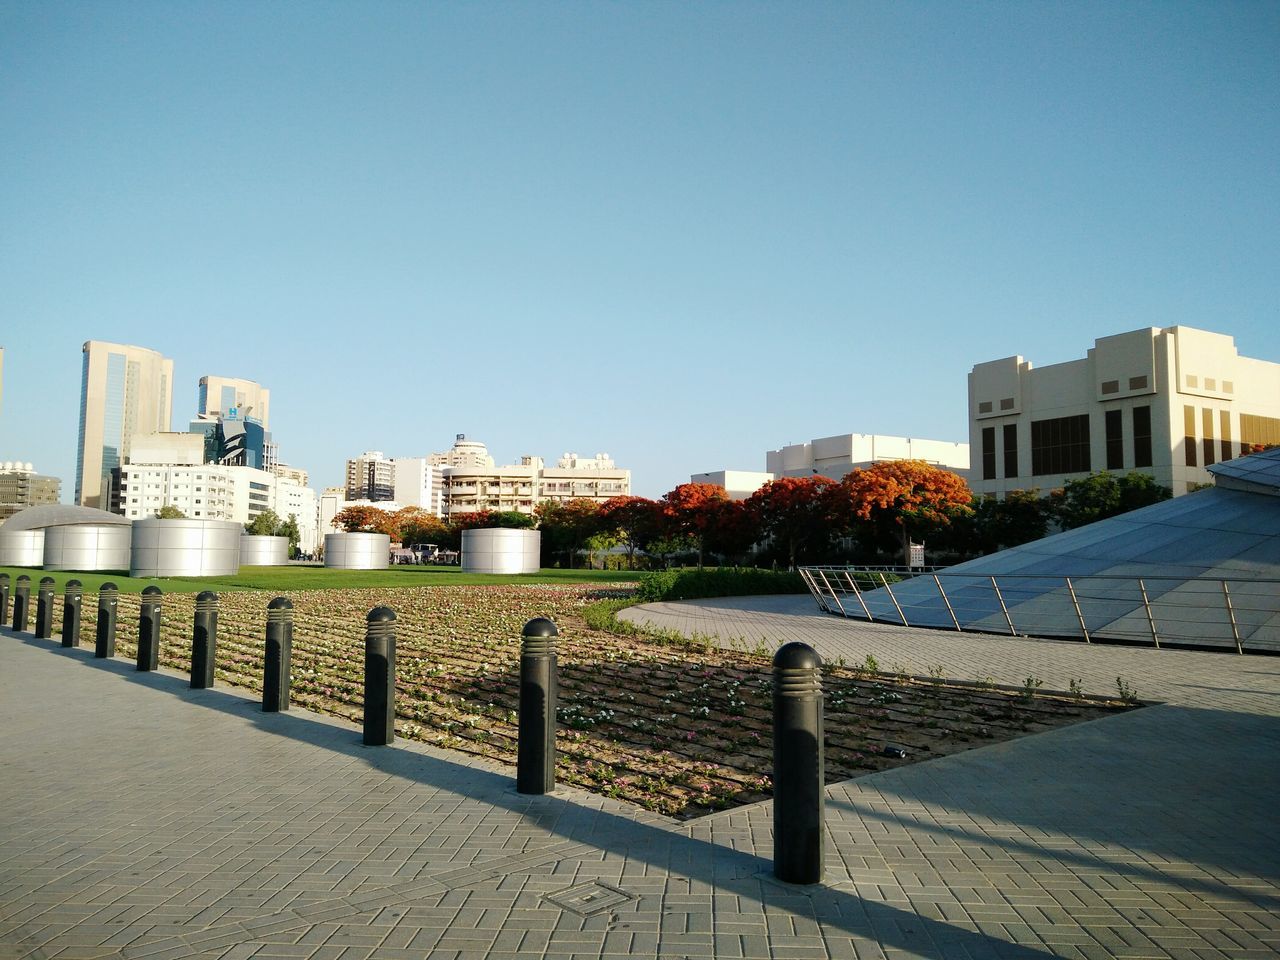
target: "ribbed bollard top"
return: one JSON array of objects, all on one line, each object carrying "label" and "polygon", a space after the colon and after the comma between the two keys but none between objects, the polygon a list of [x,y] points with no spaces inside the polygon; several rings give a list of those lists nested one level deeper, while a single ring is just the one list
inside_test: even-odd
[{"label": "ribbed bollard top", "polygon": [[53,577],[45,576],[40,581],[40,588],[52,590],[56,585],[56,581]]},{"label": "ribbed bollard top", "polygon": [[76,579],[72,579],[67,582],[65,586],[65,592],[67,597],[80,596],[82,592],[82,585],[80,581]]},{"label": "ribbed bollard top", "polygon": [[[204,591],[197,595],[195,607],[197,613],[206,613],[216,611],[218,604],[218,595],[211,591]],[[158,592],[159,588],[155,588]]]},{"label": "ribbed bollard top", "polygon": [[793,641],[782,646],[775,655],[773,662],[775,677],[779,693],[792,696],[821,695],[821,682],[820,677],[821,659],[813,649],[804,643]]},{"label": "ribbed bollard top", "polygon": [[553,621],[544,617],[537,617],[528,621],[522,629],[522,653],[529,654],[547,654],[555,652],[555,639],[558,635],[558,630]]},{"label": "ribbed bollard top", "polygon": [[8,585],[10,581],[9,575],[5,573],[0,573],[0,586]]},{"label": "ribbed bollard top", "polygon": [[150,585],[142,590],[142,596],[151,600],[158,600],[162,595],[162,589],[154,585]]},{"label": "ribbed bollard top", "polygon": [[17,578],[16,583],[30,582],[30,577],[26,575],[19,575]]},{"label": "ribbed bollard top", "polygon": [[118,592],[118,586],[112,582],[104,582],[99,589],[99,596],[108,599],[114,599]]},{"label": "ribbed bollard top", "polygon": [[275,598],[268,604],[267,611],[268,622],[276,622],[292,619],[293,603],[286,597],[281,596]]},{"label": "ribbed bollard top", "polygon": [[370,636],[383,636],[393,632],[396,615],[391,608],[384,606],[373,608],[367,615],[367,631]]}]

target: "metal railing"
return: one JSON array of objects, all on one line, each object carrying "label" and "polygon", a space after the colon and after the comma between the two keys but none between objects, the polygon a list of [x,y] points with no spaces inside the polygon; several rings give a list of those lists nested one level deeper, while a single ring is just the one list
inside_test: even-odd
[{"label": "metal railing", "polygon": [[986,575],[947,572],[946,568],[898,568],[813,566],[799,569],[810,591],[822,611],[850,618],[901,625],[1038,637],[1120,641],[1153,645],[1191,645],[1247,652],[1280,652],[1280,580],[1157,576],[1132,577],[1108,575],[1068,576],[1022,574]]}]

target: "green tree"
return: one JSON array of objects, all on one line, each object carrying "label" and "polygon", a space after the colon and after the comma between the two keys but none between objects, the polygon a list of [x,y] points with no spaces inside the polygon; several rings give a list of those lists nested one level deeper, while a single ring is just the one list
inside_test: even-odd
[{"label": "green tree", "polygon": [[266,509],[245,525],[245,532],[251,535],[270,536],[276,536],[282,523],[280,518],[272,509]]},{"label": "green tree", "polygon": [[567,554],[567,566],[573,567],[575,558],[588,538],[598,531],[600,522],[600,505],[595,501],[583,497],[562,501],[542,501],[535,509],[539,528],[542,532],[542,547],[545,556],[561,553]]},{"label": "green tree", "polygon": [[171,504],[165,504],[156,512],[155,517],[159,519],[181,519],[186,518],[186,514],[177,507]]},{"label": "green tree", "polygon": [[1062,489],[1053,491],[1049,498],[1049,509],[1062,529],[1072,529],[1168,499],[1173,495],[1169,488],[1159,485],[1149,475],[1133,472],[1121,477],[1103,470],[1080,479],[1067,481]]},{"label": "green tree", "polygon": [[299,552],[300,532],[296,514],[290,513],[288,518],[277,526],[275,535],[288,538],[289,544],[289,553],[290,557],[296,557]]}]

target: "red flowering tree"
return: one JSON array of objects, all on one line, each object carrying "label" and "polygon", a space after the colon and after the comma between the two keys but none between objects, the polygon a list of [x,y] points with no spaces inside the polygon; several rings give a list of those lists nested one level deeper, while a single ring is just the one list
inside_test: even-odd
[{"label": "red flowering tree", "polygon": [[599,530],[600,518],[600,503],[583,497],[563,501],[544,501],[535,506],[535,515],[538,519],[538,527],[542,532],[542,545],[544,556],[562,552],[567,554],[567,563],[571,569],[574,565],[574,558],[589,538]]},{"label": "red flowering tree", "polygon": [[761,534],[768,536],[787,555],[789,567],[794,568],[798,557],[808,552],[821,552],[841,526],[840,498],[836,494],[840,487],[826,476],[800,478],[784,477],[768,482],[753,493],[746,504],[757,520]]},{"label": "red flowering tree", "polygon": [[856,469],[843,478],[840,484],[846,507],[855,518],[868,522],[881,539],[896,540],[901,546],[905,563],[910,564],[909,545],[913,537],[923,541],[927,535],[950,524],[953,518],[971,514],[972,493],[960,475],[919,460],[879,461],[866,469]]},{"label": "red flowering tree", "polygon": [[712,531],[716,516],[716,505],[729,500],[724,488],[714,484],[688,483],[677,486],[660,500],[663,515],[670,523],[670,533],[689,537],[696,544],[699,568],[703,565],[704,551],[708,533]]},{"label": "red flowering tree", "polygon": [[618,496],[605,501],[600,507],[599,518],[600,528],[613,534],[626,549],[629,568],[634,569],[636,550],[642,550],[659,535],[661,527],[661,508],[657,502],[646,498],[634,496]]},{"label": "red flowering tree", "polygon": [[334,524],[349,532],[374,532],[387,534],[394,540],[398,540],[400,532],[396,515],[388,511],[367,505],[352,505],[337,513],[333,520]]}]

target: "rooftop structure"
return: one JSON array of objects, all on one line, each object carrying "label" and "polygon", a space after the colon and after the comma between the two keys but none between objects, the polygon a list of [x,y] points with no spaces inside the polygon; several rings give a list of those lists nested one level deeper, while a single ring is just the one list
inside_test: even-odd
[{"label": "rooftop structure", "polygon": [[36,473],[31,463],[5,461],[0,464],[0,521],[32,506],[43,504],[56,504],[60,498],[60,478],[43,476]]},{"label": "rooftop structure", "polygon": [[253,381],[208,375],[199,378],[198,415],[210,418],[222,417],[231,420],[254,419],[262,425],[263,430],[269,430],[270,390]]},{"label": "rooftop structure", "polygon": [[1020,355],[975,365],[969,376],[970,439],[976,454],[969,485],[979,494],[1002,495],[1010,490],[1039,488],[1043,493],[1099,470],[1146,473],[1177,496],[1210,482],[1209,466],[1280,441],[1280,364],[1239,356],[1232,337],[1184,326],[1165,328],[1146,328],[1098,339],[1082,359],[1036,368]]}]

